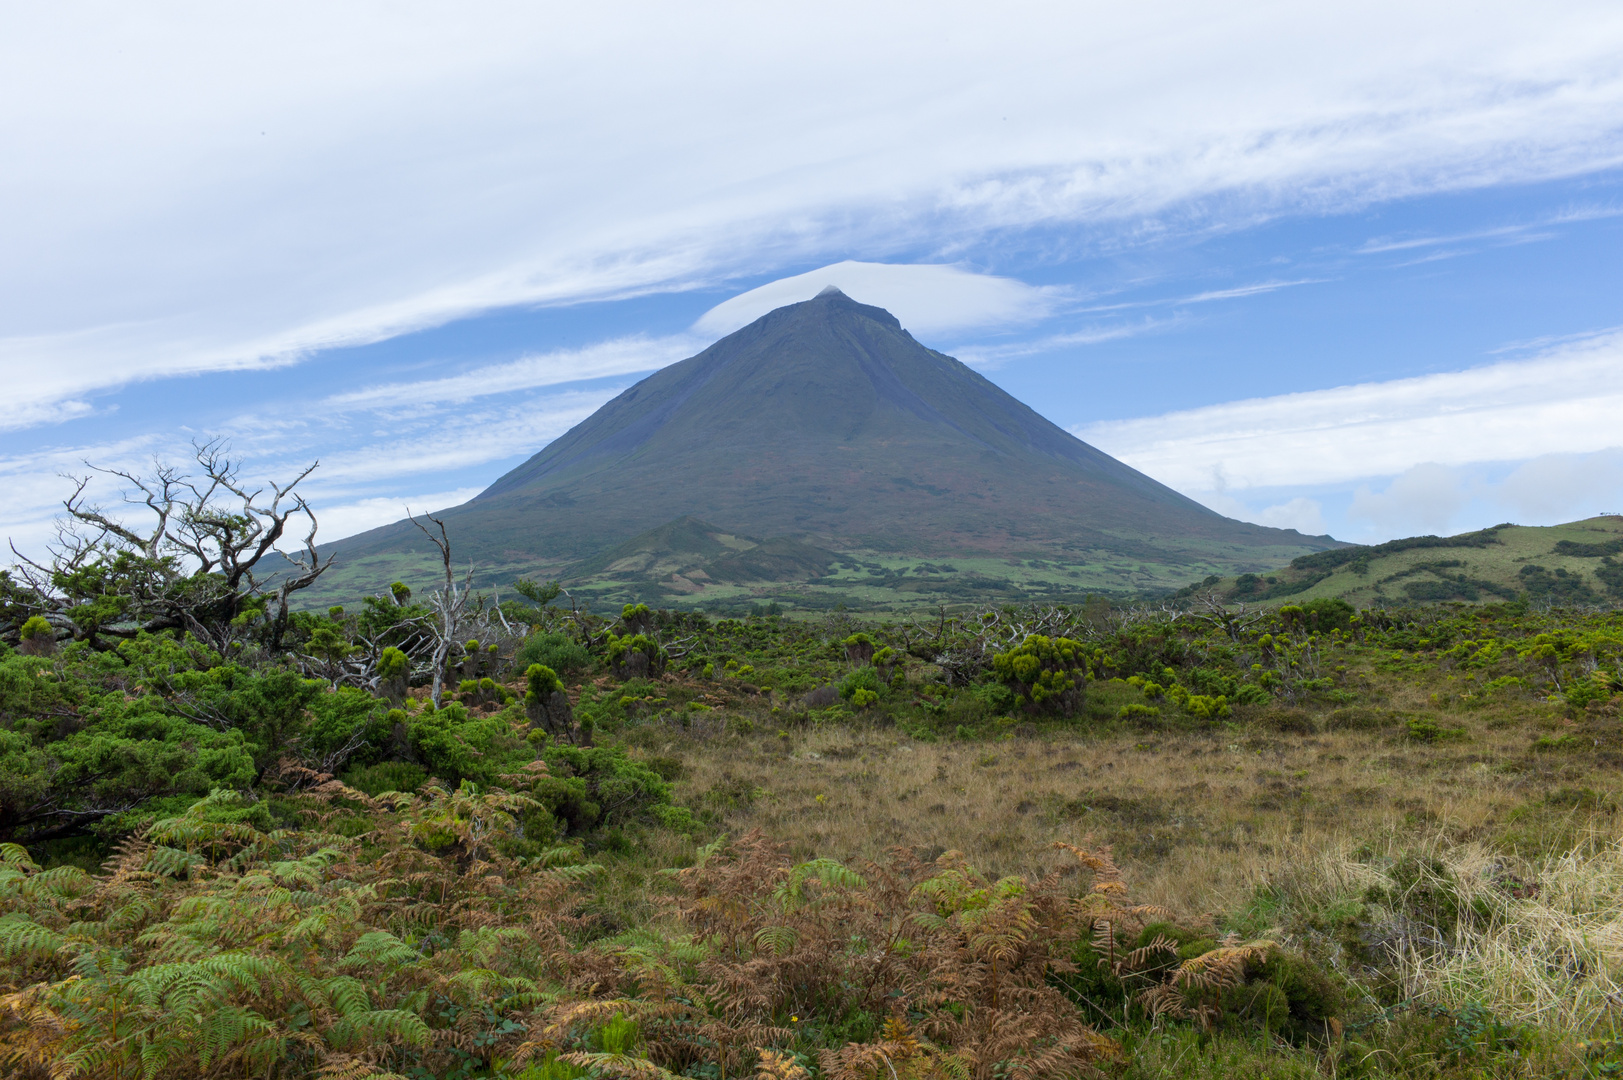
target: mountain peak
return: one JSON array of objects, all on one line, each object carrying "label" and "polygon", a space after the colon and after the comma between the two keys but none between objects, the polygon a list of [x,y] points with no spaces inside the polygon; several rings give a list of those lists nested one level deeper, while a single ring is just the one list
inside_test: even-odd
[{"label": "mountain peak", "polygon": [[[1256,548],[1302,547],[1301,537],[1225,518],[1080,441],[961,363],[918,343],[891,313],[828,286],[810,300],[778,308],[700,352],[635,384],[447,517],[462,552],[505,564],[590,559],[652,529],[690,516],[730,535],[801,539],[841,550],[977,552],[1000,559],[1035,550],[1088,561],[1105,557],[1204,567],[1218,549],[1250,569]],[[346,553],[397,549],[414,539],[403,524],[345,542]]]}]

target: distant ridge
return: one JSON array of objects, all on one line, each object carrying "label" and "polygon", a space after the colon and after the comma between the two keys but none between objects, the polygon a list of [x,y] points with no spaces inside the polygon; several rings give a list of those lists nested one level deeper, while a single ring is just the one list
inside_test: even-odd
[{"label": "distant ridge", "polygon": [[[1105,557],[1171,565],[1274,566],[1306,552],[1341,546],[1335,540],[1244,523],[1221,516],[1072,436],[955,359],[920,345],[891,314],[829,287],[810,300],[775,310],[702,351],[637,383],[467,503],[443,512],[459,556],[495,565],[601,566],[599,556],[641,534],[687,517],[739,536],[795,538],[816,549],[1012,555],[1047,553],[1077,565]],[[340,560],[417,549],[422,539],[407,523],[396,523],[338,543]]]},{"label": "distant ridge", "polygon": [[1180,590],[1179,596],[1210,593],[1229,602],[1279,604],[1341,599],[1356,607],[1395,607],[1442,602],[1489,604],[1519,601],[1556,605],[1613,605],[1623,602],[1623,566],[1615,558],[1623,554],[1623,518],[1611,514],[1552,526],[1520,526],[1508,523],[1452,536],[1414,536],[1369,546],[1354,546],[1300,556],[1269,574],[1246,573],[1231,579],[1210,578]]}]

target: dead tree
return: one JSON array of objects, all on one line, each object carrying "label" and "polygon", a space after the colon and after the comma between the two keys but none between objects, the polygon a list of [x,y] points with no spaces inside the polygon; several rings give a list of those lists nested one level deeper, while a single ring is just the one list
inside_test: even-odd
[{"label": "dead tree", "polygon": [[[296,489],[318,466],[314,462],[286,483],[253,488],[239,480],[239,465],[221,440],[193,444],[198,474],[156,461],[151,475],[87,465],[92,471],[124,482],[123,501],[152,515],[144,527],[90,500],[91,475],[69,476],[75,489],[67,499],[47,566],[12,549],[22,592],[60,635],[97,642],[100,637],[123,640],[144,632],[184,629],[221,652],[241,641],[237,617],[258,608],[265,612],[258,630],[267,649],[278,650],[289,620],[289,597],[312,584],[332,562],[321,559],[315,545],[318,523],[313,509]],[[309,522],[302,542],[290,553],[276,547],[299,520]]]},{"label": "dead tree", "polygon": [[522,636],[513,631],[496,605],[488,605],[485,598],[474,593],[472,586],[473,569],[471,565],[459,583],[456,578],[452,561],[451,545],[444,521],[425,514],[427,521],[437,527],[438,535],[408,512],[409,519],[425,534],[440,554],[444,575],[444,585],[427,599],[431,614],[428,627],[434,646],[429,662],[431,669],[431,695],[436,709],[442,704],[445,678],[452,651],[463,649],[465,665],[476,647],[482,650],[508,639]]}]

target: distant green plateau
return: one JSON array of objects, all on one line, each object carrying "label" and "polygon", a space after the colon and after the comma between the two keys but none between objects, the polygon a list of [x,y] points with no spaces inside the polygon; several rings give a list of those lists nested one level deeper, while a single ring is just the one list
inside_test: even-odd
[{"label": "distant green plateau", "polygon": [[1479,604],[1518,600],[1566,605],[1623,602],[1623,516],[1604,516],[1548,527],[1506,525],[1449,537],[1414,537],[1366,547],[1352,547],[1301,556],[1274,572],[1210,578],[1180,590],[1184,596],[1207,592],[1229,603],[1249,602],[1273,606],[1337,596],[1360,608],[1443,602]]},{"label": "distant green plateau", "polygon": [[[563,579],[577,596],[708,606],[768,601],[813,608],[843,603],[872,609],[961,600],[1030,599],[1166,591],[1205,576],[1268,570],[1301,555],[1345,546],[1327,536],[1312,537],[1225,518],[1076,438],[963,364],[916,341],[891,314],[829,290],[811,300],[777,309],[699,353],[635,384],[469,502],[437,513],[446,523],[459,565],[474,564],[477,582],[497,586],[521,576]],[[414,587],[435,577],[434,551],[415,527],[401,521],[336,543],[338,562],[306,601],[351,598],[401,580]]]},{"label": "distant green plateau", "polygon": [[[597,610],[635,601],[675,608],[738,610],[775,603],[786,609],[826,610],[840,606],[863,611],[908,611],[940,604],[1082,600],[1092,594],[1126,599],[1170,593],[1196,576],[1240,567],[1261,573],[1278,567],[1240,547],[1208,541],[1206,557],[1191,543],[1179,559],[1127,557],[1112,551],[1082,552],[1069,560],[1044,552],[994,556],[981,553],[936,557],[860,549],[834,551],[787,538],[752,540],[690,518],[653,530],[587,562],[561,568],[521,564],[473,566],[475,583],[499,591],[519,576],[559,576],[576,599]],[[431,588],[443,575],[437,556],[424,550],[369,555],[334,566],[304,598],[307,606],[349,603],[398,579],[416,588]],[[1289,557],[1288,547],[1275,556]]]}]

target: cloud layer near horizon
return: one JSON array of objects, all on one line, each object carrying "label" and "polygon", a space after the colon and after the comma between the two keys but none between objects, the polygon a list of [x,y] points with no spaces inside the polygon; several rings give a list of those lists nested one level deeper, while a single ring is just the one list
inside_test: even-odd
[{"label": "cloud layer near horizon", "polygon": [[1622,161],[1623,10],[1603,2],[1495,13],[1451,5],[1039,6],[822,4],[804,9],[490,5],[457,8],[379,3],[238,8],[38,8],[14,14],[0,48],[0,130],[10,165],[1,178],[0,361],[10,378],[13,426],[84,413],[88,395],[135,380],[291,363],[321,347],[374,340],[504,305],[561,303],[703,284],[809,261],[857,242],[875,257],[927,243],[946,261],[971,237],[1068,222],[1094,238],[1212,228],[1422,192],[1572,174]]},{"label": "cloud layer near horizon", "polygon": [[1203,491],[1330,484],[1403,473],[1418,463],[1453,466],[1492,461],[1520,461],[1552,453],[1588,453],[1623,444],[1616,417],[1623,414],[1623,332],[1611,332],[1553,348],[1538,357],[1454,372],[1234,402],[1137,419],[1097,423],[1075,429],[1078,436],[1181,491]]}]

